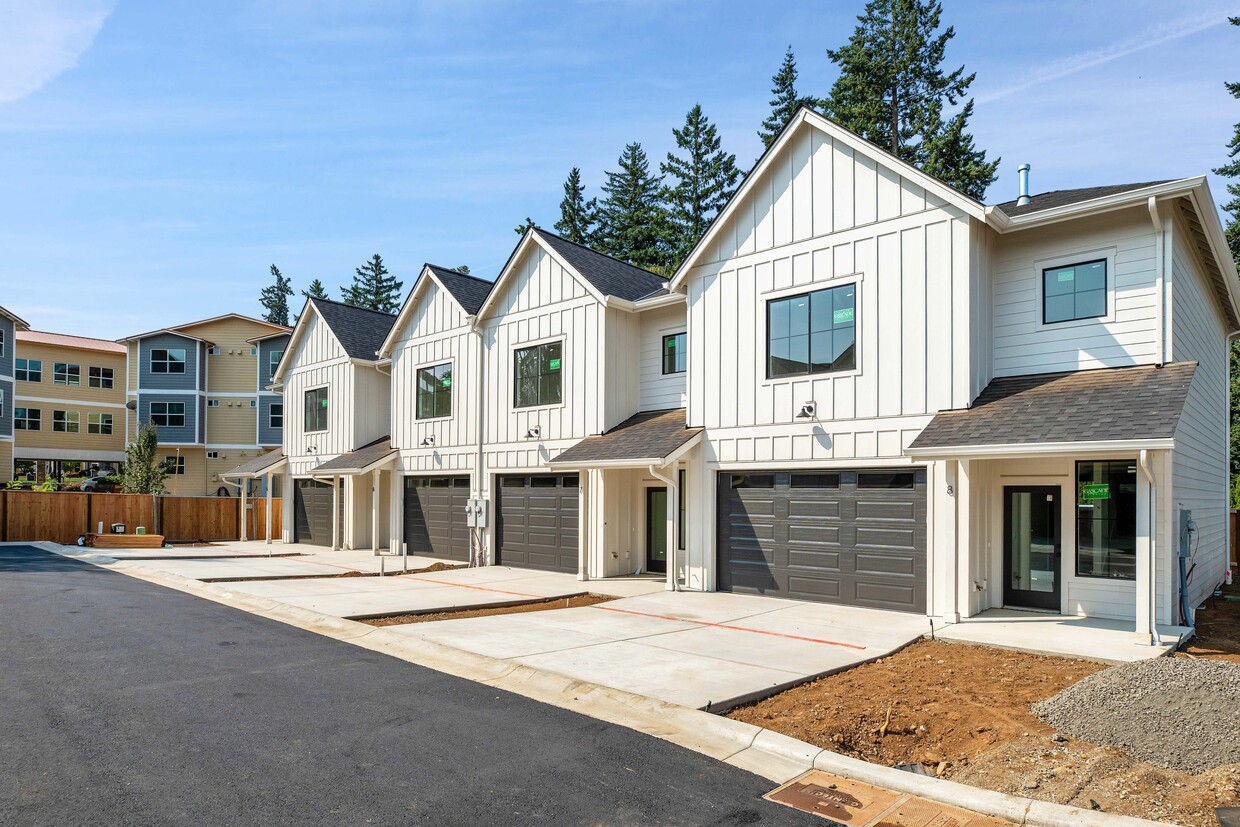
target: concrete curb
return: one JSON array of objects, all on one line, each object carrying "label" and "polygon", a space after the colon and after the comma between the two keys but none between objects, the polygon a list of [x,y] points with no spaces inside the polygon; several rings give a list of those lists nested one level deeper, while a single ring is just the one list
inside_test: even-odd
[{"label": "concrete curb", "polygon": [[48,543],[27,543],[38,548],[196,596],[454,676],[481,683],[658,738],[783,784],[813,769],[1032,827],[1154,827],[1158,822],[1014,796],[936,778],[909,773],[842,755],[770,730],[698,710],[404,635],[395,631],[227,590],[227,584],[211,584],[174,574],[144,569],[138,561],[118,560]]}]

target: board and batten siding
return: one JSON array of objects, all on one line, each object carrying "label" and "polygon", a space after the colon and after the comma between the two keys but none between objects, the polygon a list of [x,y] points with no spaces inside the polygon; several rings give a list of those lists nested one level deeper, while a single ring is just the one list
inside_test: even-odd
[{"label": "board and batten siding", "polygon": [[[993,363],[995,376],[1046,373],[1155,363],[1158,359],[1157,338],[1156,244],[1153,226],[1145,208],[1135,208],[1001,236],[991,256],[993,275]],[[1108,318],[1042,325],[1041,277],[1044,267],[1108,258]]]},{"label": "board and batten siding", "polygon": [[[400,469],[406,473],[440,472],[469,473],[473,468],[476,456],[478,390],[480,379],[480,339],[471,329],[468,318],[457,303],[436,282],[430,281],[409,318],[399,331],[392,353],[392,400],[393,444],[401,452]],[[418,369],[452,363],[451,416],[420,420],[417,416],[417,375]],[[434,447],[421,447],[422,440],[434,436]]]},{"label": "board and batten siding", "polygon": [[[354,369],[344,350],[317,313],[307,310],[315,314],[308,322],[284,375],[285,420],[284,450],[289,459],[290,473],[305,474],[324,461],[357,447],[353,441]],[[328,387],[328,427],[326,431],[307,434],[304,429],[304,404],[306,390]],[[317,449],[313,454],[309,450],[311,445]]]},{"label": "board and batten siding", "polygon": [[640,340],[638,344],[639,372],[639,411],[650,411],[685,407],[687,403],[687,372],[663,374],[663,336],[687,332],[686,310],[684,304],[643,311],[639,316],[640,324]]},{"label": "board and batten siding", "polygon": [[[1171,497],[1176,510],[1188,507],[1198,527],[1194,577],[1189,590],[1190,604],[1197,607],[1222,580],[1228,563],[1229,391],[1229,355],[1225,320],[1183,223],[1177,220],[1171,233],[1172,273],[1172,351],[1175,361],[1198,361],[1178,427],[1172,459]],[[1173,547],[1167,551],[1174,569],[1169,573],[1178,582],[1178,513],[1170,514]]]}]

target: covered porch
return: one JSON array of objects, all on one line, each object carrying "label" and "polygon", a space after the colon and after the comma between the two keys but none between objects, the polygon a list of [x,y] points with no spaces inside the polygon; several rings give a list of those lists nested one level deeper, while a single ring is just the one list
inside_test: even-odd
[{"label": "covered porch", "polygon": [[[253,481],[259,481],[266,501],[265,516],[266,521],[264,535],[266,544],[272,544],[272,513],[275,482],[278,476],[281,480],[281,496],[290,494],[283,484],[284,473],[288,463],[282,449],[277,448],[252,459],[221,475],[221,479],[238,487],[243,515],[250,506],[249,499],[249,490]],[[249,539],[247,535],[247,520],[243,519],[239,521],[240,542],[245,542]]]},{"label": "covered porch", "polygon": [[387,435],[353,451],[347,452],[317,466],[310,474],[311,478],[329,484],[333,489],[333,540],[331,548],[353,550],[365,549],[384,550],[392,548],[391,520],[393,474],[398,456]]},{"label": "covered porch", "polygon": [[701,440],[701,429],[686,427],[684,408],[639,413],[604,434],[588,437],[557,456],[549,464],[554,470],[579,472],[579,579],[586,580],[640,574],[665,576],[667,590],[678,590],[684,581],[685,518],[684,511],[685,459]]}]

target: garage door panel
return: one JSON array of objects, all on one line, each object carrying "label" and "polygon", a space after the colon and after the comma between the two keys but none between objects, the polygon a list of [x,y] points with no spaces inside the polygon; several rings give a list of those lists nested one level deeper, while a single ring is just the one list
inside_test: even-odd
[{"label": "garage door panel", "polygon": [[465,562],[470,558],[470,531],[466,521],[466,507],[469,501],[469,477],[438,477],[434,478],[406,477],[405,482],[405,540],[409,553]]},{"label": "garage door panel", "polygon": [[500,564],[574,573],[578,570],[579,495],[576,475],[520,475],[500,478],[497,516],[499,537],[497,559]]},{"label": "garage door panel", "polygon": [[824,600],[835,602],[841,597],[841,580],[829,578],[791,575],[788,579],[788,597],[807,600]]},{"label": "garage door panel", "polygon": [[916,520],[916,507],[914,503],[871,500],[857,501],[856,508],[856,515],[858,519],[866,519],[900,521],[911,523]]},{"label": "garage door panel", "polygon": [[[334,489],[331,485],[314,480],[297,480],[294,489],[294,540],[297,542],[331,547],[333,541],[331,520],[333,511],[332,496]],[[341,526],[343,526],[344,509],[340,509],[338,517]],[[339,533],[343,539],[343,527]]]},{"label": "garage door panel", "polygon": [[787,566],[792,567],[798,567],[808,569],[819,569],[833,571],[839,571],[841,567],[841,554],[837,551],[822,549],[792,549],[787,550]]},{"label": "garage door panel", "polygon": [[787,513],[789,518],[802,519],[810,519],[818,521],[838,521],[841,516],[841,502],[836,498],[814,500],[802,497],[796,497],[789,500],[787,506]]},{"label": "garage door panel", "polygon": [[886,555],[862,552],[858,552],[854,558],[857,572],[862,574],[903,576],[910,579],[914,578],[918,570],[917,560],[909,555]]},{"label": "garage door panel", "polygon": [[916,532],[911,529],[906,530],[883,527],[870,527],[858,526],[856,530],[856,545],[871,548],[881,548],[902,549],[911,552],[916,548]]},{"label": "garage door panel", "polygon": [[906,611],[906,607],[914,603],[917,599],[917,594],[924,586],[905,586],[868,581],[858,581],[856,589],[856,603],[870,608],[891,609]]},{"label": "garage door panel", "polygon": [[820,523],[804,521],[795,523],[789,523],[787,529],[787,537],[790,542],[815,543],[836,545],[840,543],[843,532],[842,527],[837,523]]}]

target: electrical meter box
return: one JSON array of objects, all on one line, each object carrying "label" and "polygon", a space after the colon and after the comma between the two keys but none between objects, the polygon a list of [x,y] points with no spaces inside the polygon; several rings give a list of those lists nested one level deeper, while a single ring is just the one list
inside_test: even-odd
[{"label": "electrical meter box", "polygon": [[485,499],[470,499],[466,508],[467,512],[467,524],[469,527],[484,528],[488,526],[488,511],[489,501]]}]

